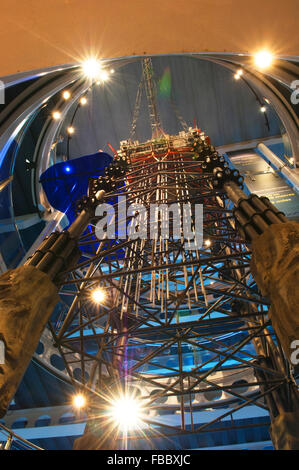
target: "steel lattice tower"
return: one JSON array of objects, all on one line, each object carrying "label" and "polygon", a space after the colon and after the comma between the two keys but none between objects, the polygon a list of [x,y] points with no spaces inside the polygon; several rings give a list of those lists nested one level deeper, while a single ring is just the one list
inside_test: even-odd
[{"label": "steel lattice tower", "polygon": [[[23,267],[16,270],[7,282],[13,286],[19,277],[34,276],[39,289],[40,305],[45,305],[44,314],[40,313],[39,305],[34,305],[30,314],[40,327],[28,351],[28,356],[34,352],[43,325],[48,319],[54,343],[63,358],[69,375],[75,386],[88,397],[88,423],[85,435],[77,441],[78,448],[156,448],[158,437],[163,437],[163,448],[172,448],[176,436],[193,439],[193,447],[204,447],[204,436],[208,433],[237,430],[247,425],[234,423],[234,414],[245,407],[253,405],[269,412],[271,423],[271,434],[276,448],[299,448],[296,425],[299,403],[298,392],[289,363],[289,342],[292,320],[284,323],[274,289],[268,292],[264,281],[268,275],[259,252],[258,240],[274,228],[282,239],[289,229],[295,247],[298,229],[266,199],[242,192],[243,179],[237,170],[230,169],[224,157],[220,156],[200,129],[190,128],[174,136],[166,135],[162,130],[155,97],[151,62],[146,58],[143,64],[143,80],[147,95],[153,139],[143,143],[134,140],[142,87],[138,91],[130,140],[122,142],[113,162],[106,168],[104,176],[90,180],[88,193],[77,205],[77,218],[65,232],[53,232]],[[138,430],[127,430],[124,437],[108,416],[111,403],[119,394],[137,398],[142,405],[142,422]],[[14,380],[0,382],[5,394],[0,410],[6,407],[26,364],[18,351],[18,371],[8,363],[6,374]],[[108,203],[114,214],[108,218],[106,234],[98,239],[98,223],[104,219],[97,211],[98,203]],[[193,243],[196,226],[196,207],[203,206],[202,243]],[[105,295],[101,303],[93,303],[93,292],[99,288]],[[184,210],[190,215],[192,221],[186,234],[183,221]],[[60,302],[53,315],[54,294],[59,287]],[[179,224],[170,210],[174,203],[179,209]],[[166,220],[170,222],[167,236],[162,236]],[[270,300],[274,312],[273,319],[269,312]],[[273,280],[279,292],[279,280]],[[156,208],[154,219],[152,213],[153,204]],[[290,311],[291,302],[284,310]]]},{"label": "steel lattice tower", "polygon": [[[218,156],[201,131],[193,129],[186,133],[140,144],[122,143],[117,162],[107,168],[106,177],[91,182],[90,195],[105,187],[105,200],[115,204],[119,196],[128,204],[143,204],[147,212],[139,213],[131,234],[123,239],[107,239],[99,243],[95,234],[96,219],[92,220],[87,232],[78,241],[85,259],[64,274],[60,294],[63,299],[70,295],[73,299],[66,315],[63,310],[52,327],[54,337],[69,370],[80,369],[82,386],[95,393],[94,406],[90,416],[95,418],[92,429],[105,437],[103,447],[110,432],[106,425],[104,410],[120,389],[138,395],[146,411],[146,436],[152,439],[162,434],[167,439],[176,434],[197,434],[200,443],[200,433],[221,430],[221,419],[251,404],[267,410],[273,394],[284,387],[290,388],[290,375],[283,375],[268,362],[269,351],[278,363],[283,360],[267,315],[269,303],[259,292],[250,270],[250,251],[236,228],[231,203],[223,189],[216,189],[215,176],[208,165],[216,157],[218,166],[241,186],[242,178],[239,174],[228,169],[223,157]],[[170,223],[169,239],[150,239],[150,223],[143,239],[137,238],[133,231],[138,230],[143,218],[149,218],[151,203],[169,207],[172,203],[187,204],[204,204],[203,246],[190,250],[190,241],[185,239],[182,230],[179,239]],[[201,411],[233,404],[233,411],[224,412],[211,422],[197,423]],[[106,292],[106,300],[102,306],[95,306],[90,299],[92,291],[99,287]],[[177,424],[165,424],[164,416],[168,413],[175,413]],[[163,210],[155,223],[159,232],[163,223]],[[133,433],[129,438],[138,442],[144,434]],[[116,210],[115,225],[123,216],[123,212]],[[84,200],[79,206],[80,211],[84,205]]]}]

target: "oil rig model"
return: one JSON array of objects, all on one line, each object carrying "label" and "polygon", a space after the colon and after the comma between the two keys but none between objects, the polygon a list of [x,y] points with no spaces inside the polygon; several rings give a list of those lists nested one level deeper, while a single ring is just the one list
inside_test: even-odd
[{"label": "oil rig model", "polygon": [[[189,439],[193,448],[205,447],[213,436],[243,428],[242,420],[233,418],[244,408],[254,406],[269,412],[271,421],[270,434],[276,449],[299,449],[299,396],[290,361],[292,340],[299,338],[298,290],[287,286],[298,286],[299,230],[297,223],[291,222],[265,198],[243,192],[243,178],[213,146],[208,138],[198,127],[188,128],[173,137],[163,132],[157,107],[150,59],[143,59],[143,82],[147,97],[152,133],[152,139],[142,143],[134,140],[142,87],[138,91],[130,139],[122,142],[112,161],[101,176],[90,179],[88,192],[76,205],[77,216],[65,231],[52,233],[25,265],[1,275],[0,328],[6,345],[7,359],[0,373],[0,410],[3,415],[15,392],[46,325],[51,335],[51,343],[63,358],[66,372],[78,391],[86,396],[88,420],[85,434],[74,443],[77,449],[111,449],[184,448]],[[140,418],[137,428],[116,429],[109,410],[118,396],[138,402]],[[105,235],[99,240],[99,223],[104,217],[98,213],[98,206],[104,204],[114,209],[111,217],[107,219]],[[202,214],[202,218],[198,240],[196,217]],[[184,213],[190,222],[187,232],[183,223]],[[153,221],[151,209],[154,205],[157,216]],[[179,219],[173,214],[177,207]]]}]

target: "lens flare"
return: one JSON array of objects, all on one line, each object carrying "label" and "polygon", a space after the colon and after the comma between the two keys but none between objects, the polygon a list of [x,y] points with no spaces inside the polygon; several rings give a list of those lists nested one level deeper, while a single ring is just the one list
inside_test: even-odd
[{"label": "lens flare", "polygon": [[109,80],[109,75],[107,71],[102,71],[100,75],[100,79],[103,81],[105,81]]},{"label": "lens flare", "polygon": [[273,60],[273,56],[270,52],[266,50],[262,50],[262,51],[257,52],[254,57],[254,61],[256,66],[262,69],[264,69],[270,66]]},{"label": "lens flare", "polygon": [[74,396],[73,400],[73,404],[75,408],[79,409],[83,408],[86,404],[86,399],[83,394],[78,394]]},{"label": "lens flare", "polygon": [[94,289],[91,294],[91,297],[94,302],[98,304],[102,303],[105,299],[106,297],[105,293],[102,289],[98,288],[96,289]]},{"label": "lens flare", "polygon": [[82,63],[82,70],[85,76],[89,79],[94,79],[98,77],[100,75],[102,67],[101,63],[98,59],[94,58],[90,58],[88,59]]},{"label": "lens flare", "polygon": [[124,395],[114,401],[111,408],[110,415],[114,423],[118,426],[120,430],[124,431],[133,430],[139,427],[141,423],[142,413],[142,409],[140,401],[136,398],[128,395]]}]

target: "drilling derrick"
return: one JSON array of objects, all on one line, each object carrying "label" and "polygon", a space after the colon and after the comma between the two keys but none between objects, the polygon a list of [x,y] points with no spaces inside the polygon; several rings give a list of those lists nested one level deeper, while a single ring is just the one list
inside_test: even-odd
[{"label": "drilling derrick", "polygon": [[[103,175],[89,179],[88,193],[77,203],[75,219],[65,231],[52,233],[25,265],[0,276],[7,298],[0,298],[0,329],[10,355],[0,374],[0,413],[4,413],[35,349],[43,327],[48,322],[52,337],[52,346],[63,358],[65,369],[75,388],[86,396],[88,419],[85,434],[74,443],[76,449],[179,449],[212,447],[251,427],[266,427],[263,418],[249,424],[245,419],[253,408],[271,419],[270,434],[276,449],[298,449],[298,390],[290,363],[290,344],[299,332],[298,318],[294,313],[299,301],[296,290],[286,297],[286,285],[296,285],[298,270],[292,261],[299,258],[299,225],[289,221],[266,198],[244,194],[243,178],[216,150],[200,129],[189,128],[176,135],[167,135],[163,132],[157,105],[151,60],[144,58],[142,80],[138,90],[130,138],[123,142]],[[146,91],[152,138],[145,142],[134,141],[143,85]],[[138,409],[134,428],[129,427],[132,400]],[[25,278],[34,279],[37,292],[31,293]],[[11,329],[11,314],[24,320]],[[111,411],[120,400],[123,404],[116,414]],[[116,421],[124,414],[123,427]],[[16,286],[20,286],[16,300],[14,293]],[[25,305],[22,299],[25,294],[29,299]],[[13,347],[18,336],[18,349]],[[36,325],[33,336],[30,327]]]},{"label": "drilling derrick", "polygon": [[152,133],[152,139],[159,139],[164,134],[162,128],[161,121],[158,109],[156,97],[156,87],[155,82],[153,76],[153,67],[151,58],[145,58],[142,62],[142,68],[143,78],[145,89],[148,107],[149,116]]},{"label": "drilling derrick", "polygon": [[[89,379],[89,384],[103,399],[96,401],[93,410],[95,418],[87,427],[86,434],[76,442],[76,448],[160,448],[165,448],[165,442],[161,445],[161,436],[178,449],[185,438],[195,439],[198,447],[209,441],[208,435],[226,432],[221,420],[230,418],[229,433],[243,424],[234,422],[234,413],[254,405],[263,410],[269,410],[276,435],[275,420],[282,418],[298,400],[296,387],[272,329],[268,314],[269,302],[258,290],[250,269],[250,251],[236,224],[232,204],[226,193],[246,197],[242,190],[243,179],[236,170],[230,170],[224,158],[219,156],[203,132],[196,128],[175,136],[141,143],[122,142],[118,157],[126,166],[125,185],[115,191],[118,179],[108,197],[122,196],[131,207],[129,214],[134,219],[128,224],[125,240],[109,240],[102,245],[94,263],[85,262],[84,267],[91,275],[70,281],[72,285],[81,285],[85,293],[98,282],[109,295],[105,310],[100,310],[101,321],[94,328],[100,327],[102,333],[96,336],[101,345]],[[115,440],[111,440],[111,423],[104,418],[107,403],[121,392],[138,398],[141,407],[142,423],[140,430],[127,433],[125,442],[113,432]],[[70,328],[65,338],[57,331],[66,357],[75,346],[84,370],[88,368],[87,356],[79,345],[79,340],[70,340]],[[175,215],[166,211],[174,204],[180,206],[180,222],[186,209],[192,216],[191,230],[186,238],[183,222],[179,227],[173,225]],[[202,240],[195,240],[195,207],[203,207]],[[212,407],[216,412],[211,419],[203,422],[202,418]],[[162,236],[163,225],[167,219],[169,223],[168,237]],[[80,338],[86,348],[95,335]],[[163,208],[153,220],[153,205]],[[270,219],[276,211],[267,206]],[[65,288],[69,288],[69,282],[65,280]],[[282,223],[284,215],[278,214]]]}]

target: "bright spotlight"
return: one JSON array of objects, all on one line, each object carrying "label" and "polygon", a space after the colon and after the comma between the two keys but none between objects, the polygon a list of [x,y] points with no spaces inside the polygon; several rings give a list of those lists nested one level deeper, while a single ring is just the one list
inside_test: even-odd
[{"label": "bright spotlight", "polygon": [[53,119],[55,120],[59,120],[61,117],[61,113],[58,111],[54,111],[52,114]]},{"label": "bright spotlight", "polygon": [[112,74],[115,72],[114,69],[111,69],[110,72]]},{"label": "bright spotlight", "polygon": [[87,98],[85,97],[81,97],[80,100],[80,104],[83,105],[87,104]]},{"label": "bright spotlight", "polygon": [[69,100],[71,96],[71,93],[67,90],[65,90],[62,95],[65,100]]},{"label": "bright spotlight", "polygon": [[78,394],[74,396],[73,400],[73,404],[75,408],[79,409],[83,408],[86,404],[86,399],[83,394]]},{"label": "bright spotlight", "polygon": [[254,61],[256,66],[260,68],[264,69],[270,66],[273,60],[273,56],[269,51],[263,50],[258,52],[257,52],[254,57]]},{"label": "bright spotlight", "polygon": [[91,294],[92,299],[95,303],[99,304],[103,302],[104,301],[106,296],[104,291],[102,289],[98,288],[94,290],[93,290]]},{"label": "bright spotlight", "polygon": [[129,395],[124,395],[112,403],[111,412],[111,417],[121,430],[124,431],[135,429],[137,428],[141,421],[142,415],[142,409],[141,404],[139,400],[133,397],[127,396]]},{"label": "bright spotlight", "polygon": [[101,64],[99,60],[95,58],[91,58],[82,63],[82,68],[83,72],[86,77],[90,79],[94,79],[98,77],[101,71]]},{"label": "bright spotlight", "polygon": [[260,111],[263,113],[267,112],[266,111],[266,107],[265,106],[261,106]]},{"label": "bright spotlight", "polygon": [[211,242],[208,238],[205,242],[205,244],[208,248],[209,247],[211,246]]},{"label": "bright spotlight", "polygon": [[75,130],[73,126],[69,126],[67,129],[68,134],[72,135],[73,133],[74,135]]},{"label": "bright spotlight", "polygon": [[236,80],[241,79],[239,78],[243,75],[243,71],[242,69],[238,69],[236,73],[235,72],[234,77]]}]

